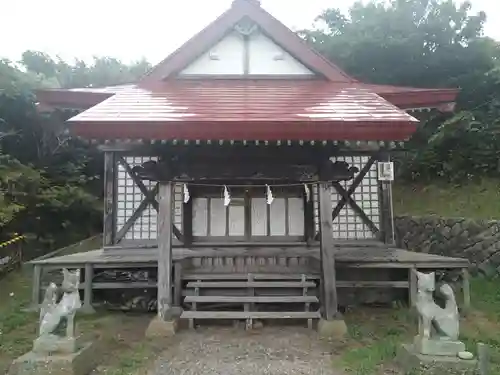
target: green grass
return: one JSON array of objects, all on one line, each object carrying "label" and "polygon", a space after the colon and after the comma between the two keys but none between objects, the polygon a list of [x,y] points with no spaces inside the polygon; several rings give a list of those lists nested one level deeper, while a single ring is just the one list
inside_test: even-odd
[{"label": "green grass", "polygon": [[401,184],[395,183],[393,191],[394,210],[396,215],[411,214],[411,215],[422,216],[433,214],[448,217],[462,217],[482,219],[500,219],[500,180],[484,180],[478,183],[468,183],[461,186],[455,185],[417,185]]},{"label": "green grass", "polygon": [[[396,309],[361,309],[346,313],[346,318],[349,329],[349,339],[338,348],[340,355],[336,366],[341,366],[349,373],[359,375],[384,374],[391,373],[395,369],[394,358],[398,345],[404,342],[411,342],[416,332],[416,321],[406,308]],[[467,349],[475,353],[478,341],[490,345],[490,350],[492,366],[490,375],[500,375],[500,293],[497,280],[486,280],[474,277],[471,281],[471,296],[476,297],[472,302],[474,309],[461,321],[461,340],[466,343]]]},{"label": "green grass", "polygon": [[1,282],[0,295],[0,331],[0,346],[2,349],[2,356],[14,356],[20,354],[31,346],[31,341],[25,338],[33,333],[35,328],[31,323],[37,320],[36,314],[25,313],[21,310],[28,305],[29,298],[31,291],[31,284],[29,279],[25,277],[19,272],[13,272],[5,277]]},{"label": "green grass", "polygon": [[[400,343],[411,341],[416,331],[416,324],[406,308],[396,309],[362,309],[346,313],[350,336],[348,340],[338,346],[339,360],[335,365],[344,367],[348,373],[360,375],[393,373],[395,350]],[[433,214],[448,217],[463,217],[483,219],[500,219],[500,181],[489,180],[475,184],[471,183],[463,186],[434,185],[426,186],[394,185],[394,208],[396,214],[426,215]],[[100,370],[95,374],[118,375],[134,374],[148,365],[165,344],[146,340],[142,337],[148,317],[143,317],[139,320],[126,318],[122,315],[78,316],[78,324],[80,331],[99,338],[106,356]],[[15,272],[0,280],[0,374],[13,359],[29,350],[36,333],[37,315],[22,312],[22,308],[28,306],[31,290],[30,278],[20,272]],[[490,345],[493,365],[491,375],[500,375],[500,289],[497,280],[472,279],[471,284],[474,309],[462,323],[462,339],[473,353],[478,341]],[[87,245],[78,244],[65,249],[64,253],[88,250]],[[100,239],[96,239],[94,248],[100,247]]]},{"label": "green grass", "polygon": [[[99,370],[92,373],[96,375],[122,375],[135,374],[139,370],[147,366],[151,360],[168,344],[164,341],[160,342],[144,339],[144,333],[151,318],[149,315],[135,316],[120,314],[99,313],[94,315],[77,315],[77,330],[82,336],[95,341],[100,347],[99,352],[104,353]],[[0,281],[0,374],[5,373],[13,359],[31,350],[36,334],[38,323],[38,313],[27,313],[24,308],[28,307],[31,299],[31,271],[28,267],[24,272],[20,270],[9,274]],[[98,236],[80,242],[60,250],[57,256],[81,252],[100,248],[102,244],[102,237]]]},{"label": "green grass", "polygon": [[[116,314],[101,313],[93,315],[77,315],[77,329],[83,336],[96,342],[100,347],[100,352],[105,354],[99,370],[93,374],[120,375],[134,374],[147,365],[165,346],[165,342],[161,343],[144,339],[144,333],[150,319],[149,315],[137,316],[130,316],[123,314]],[[36,334],[38,322],[38,313],[26,313],[23,309],[29,305],[31,293],[31,278],[19,271],[10,274],[0,282],[0,374],[5,373],[13,359],[31,350]]]},{"label": "green grass", "polygon": [[360,375],[370,375],[384,371],[392,364],[395,354],[398,345],[410,336],[411,328],[411,320],[407,309],[402,308],[400,309],[363,309],[355,310],[346,314],[346,318],[349,329],[349,338],[343,347],[341,347],[341,355],[339,361],[334,365],[341,366],[349,373]]}]

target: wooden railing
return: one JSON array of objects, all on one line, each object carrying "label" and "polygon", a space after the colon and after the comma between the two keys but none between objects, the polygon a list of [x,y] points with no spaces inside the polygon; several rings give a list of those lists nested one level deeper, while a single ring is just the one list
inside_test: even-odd
[{"label": "wooden railing", "polygon": [[21,266],[22,262],[22,241],[24,240],[24,236],[20,235],[16,235],[15,237],[7,241],[0,243],[0,278],[4,276],[13,270]]}]

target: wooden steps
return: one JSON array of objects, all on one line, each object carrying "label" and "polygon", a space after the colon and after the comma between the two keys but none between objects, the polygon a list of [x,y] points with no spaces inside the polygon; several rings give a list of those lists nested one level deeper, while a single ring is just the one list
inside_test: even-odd
[{"label": "wooden steps", "polygon": [[311,294],[317,294],[316,275],[294,274],[248,274],[236,273],[234,274],[191,274],[183,275],[183,280],[187,281],[185,288],[182,292],[185,309],[181,315],[181,319],[187,319],[191,328],[195,328],[195,319],[207,320],[211,319],[246,320],[246,326],[251,328],[253,319],[307,319],[308,327],[312,327],[312,320],[320,318],[318,297]]},{"label": "wooden steps", "polygon": [[319,303],[318,297],[312,296],[199,296],[193,295],[195,296],[186,296],[184,302],[187,303]]},{"label": "wooden steps", "polygon": [[186,273],[181,277],[185,280],[191,281],[206,280],[248,280],[249,274],[253,280],[302,280],[305,276],[305,280],[319,280],[321,275],[317,274],[269,274],[257,273],[253,274],[237,273]]},{"label": "wooden steps", "polygon": [[[207,281],[209,282],[189,282],[186,287],[189,288],[256,288],[268,288],[270,287],[268,282],[250,281],[251,282],[239,281],[223,281],[213,282]],[[317,285],[311,281],[296,281],[285,281],[281,282],[277,281],[272,283],[272,288],[313,288]]]},{"label": "wooden steps", "polygon": [[184,311],[181,316],[181,319],[202,319],[206,320],[213,319],[231,319],[235,320],[248,319],[319,319],[321,316],[319,311],[303,312],[261,312],[221,311]]}]

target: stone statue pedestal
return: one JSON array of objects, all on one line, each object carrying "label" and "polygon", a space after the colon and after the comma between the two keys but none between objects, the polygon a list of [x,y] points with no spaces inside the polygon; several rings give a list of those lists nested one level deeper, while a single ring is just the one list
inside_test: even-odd
[{"label": "stone statue pedestal", "polygon": [[[414,344],[403,344],[397,349],[396,361],[403,370],[405,374],[412,375],[472,375],[476,374],[477,368],[477,360],[463,360],[457,357],[458,352],[452,355],[437,355],[423,354],[418,351]],[[443,349],[448,349],[448,346]]]},{"label": "stone statue pedestal", "polygon": [[71,354],[77,352],[81,346],[81,341],[79,338],[71,337],[62,337],[55,335],[49,335],[37,338],[33,343],[33,347],[32,351],[35,353],[44,355],[51,354]]},{"label": "stone statue pedestal", "polygon": [[440,339],[428,339],[417,336],[414,339],[413,347],[416,352],[424,355],[443,356],[454,356],[456,357],[458,353],[466,351],[465,344],[459,341],[455,341]]},{"label": "stone statue pedestal", "polygon": [[55,335],[51,335],[44,337],[40,337],[34,341],[33,350],[30,352],[14,360],[9,370],[9,375],[30,375],[34,374],[41,375],[87,375],[97,366],[99,356],[94,343],[81,343],[79,339],[73,338],[59,337]]}]

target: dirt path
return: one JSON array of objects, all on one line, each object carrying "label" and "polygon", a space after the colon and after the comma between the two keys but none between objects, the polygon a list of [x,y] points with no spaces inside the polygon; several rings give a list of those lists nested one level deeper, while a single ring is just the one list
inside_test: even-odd
[{"label": "dirt path", "polygon": [[332,363],[332,354],[327,344],[320,341],[315,332],[304,328],[291,327],[277,328],[266,328],[250,333],[240,329],[220,328],[200,328],[195,331],[181,331],[176,337],[176,343],[160,355],[149,375],[216,375],[258,375],[262,374],[283,375],[343,375],[342,371],[334,369]]}]

